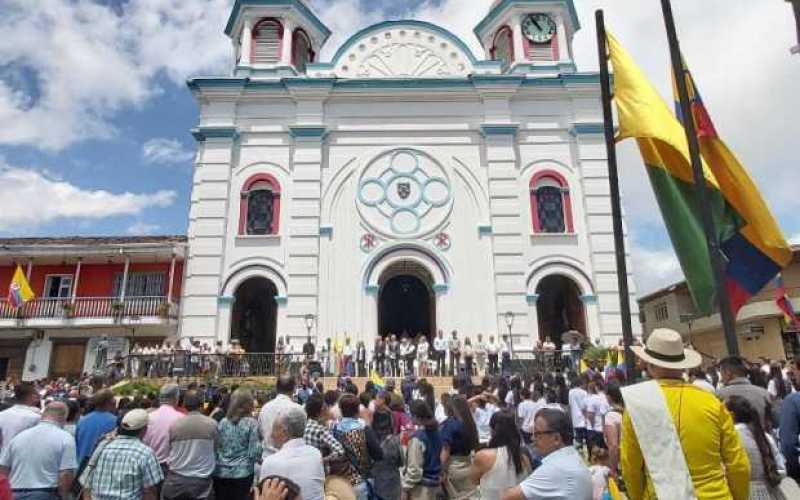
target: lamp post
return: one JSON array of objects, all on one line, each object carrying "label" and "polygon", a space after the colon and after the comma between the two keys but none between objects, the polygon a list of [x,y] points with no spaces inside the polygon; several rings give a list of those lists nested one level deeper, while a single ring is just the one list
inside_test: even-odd
[{"label": "lamp post", "polygon": [[504,316],[505,322],[508,329],[509,345],[509,349],[512,360],[513,358],[513,336],[511,332],[514,321],[515,314],[511,311],[507,311]]},{"label": "lamp post", "polygon": [[306,325],[308,341],[310,341],[310,334],[311,330],[314,325],[316,318],[317,317],[313,314],[306,314],[304,317],[305,327]]}]

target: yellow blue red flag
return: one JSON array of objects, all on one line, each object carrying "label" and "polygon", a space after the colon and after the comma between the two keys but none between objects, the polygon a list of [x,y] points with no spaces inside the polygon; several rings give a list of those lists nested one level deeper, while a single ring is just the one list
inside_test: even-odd
[{"label": "yellow blue red flag", "polygon": [[[669,235],[685,276],[698,312],[709,315],[715,311],[716,287],[707,246],[684,127],[622,45],[609,32],[608,39],[610,60],[614,68],[614,99],[619,117],[619,140],[630,138],[636,139]],[[709,194],[709,207],[716,223],[717,237],[726,258],[725,271],[734,313],[791,261],[791,252],[777,224],[747,172],[708,126],[710,122],[707,113],[699,119],[703,174]],[[693,108],[698,111],[704,110],[696,98]]]},{"label": "yellow blue red flag", "polygon": [[376,370],[372,370],[370,376],[370,380],[378,390],[383,390],[386,384],[384,379]]},{"label": "yellow blue red flag", "polygon": [[[731,306],[735,316],[749,299],[760,291],[791,262],[792,252],[769,208],[747,170],[720,137],[705,105],[692,75],[682,61],[694,121],[702,157],[718,182],[718,192],[729,208],[730,217],[717,219],[717,228],[721,249],[725,256],[726,287],[731,300]],[[681,123],[685,125],[685,117],[681,113],[675,77],[673,73],[673,88],[676,104],[676,115]]]},{"label": "yellow blue red flag", "polygon": [[21,307],[27,302],[35,297],[35,295],[30,286],[25,274],[22,269],[18,264],[9,286],[8,300],[12,307],[17,308]]}]

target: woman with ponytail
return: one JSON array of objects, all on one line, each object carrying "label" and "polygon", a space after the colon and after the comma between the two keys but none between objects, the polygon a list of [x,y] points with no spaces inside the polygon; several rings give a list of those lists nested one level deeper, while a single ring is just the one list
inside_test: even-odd
[{"label": "woman with ponytail", "polygon": [[743,446],[748,454],[751,466],[750,487],[750,500],[784,500],[784,496],[780,491],[778,487],[785,475],[785,465],[773,439],[764,430],[757,412],[749,402],[740,396],[730,396],[726,401],[726,406],[733,416],[736,428],[739,433]]}]

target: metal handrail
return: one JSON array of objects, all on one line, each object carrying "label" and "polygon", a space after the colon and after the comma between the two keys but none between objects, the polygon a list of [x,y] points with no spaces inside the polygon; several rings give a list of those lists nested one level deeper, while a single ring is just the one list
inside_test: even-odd
[{"label": "metal handrail", "polygon": [[88,297],[64,298],[34,298],[18,308],[13,307],[7,299],[0,300],[0,319],[62,318],[66,319],[77,318],[101,318],[110,317],[117,318],[139,316],[151,316],[172,317],[176,316],[176,305],[168,301],[166,296],[145,296],[141,297],[127,297],[123,299],[116,297]]}]

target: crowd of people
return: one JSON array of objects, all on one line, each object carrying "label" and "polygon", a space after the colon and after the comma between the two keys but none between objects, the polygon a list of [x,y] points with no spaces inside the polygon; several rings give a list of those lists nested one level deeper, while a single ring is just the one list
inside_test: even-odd
[{"label": "crowd of people", "polygon": [[[0,498],[35,500],[86,498],[99,500],[146,499],[335,499],[382,500],[451,499],[523,500],[552,499],[603,500],[623,492],[630,499],[800,499],[794,480],[800,480],[799,443],[800,419],[800,362],[756,365],[734,356],[702,370],[700,355],[684,347],[679,333],[657,329],[643,346],[633,347],[643,372],[633,374],[590,366],[580,373],[567,367],[523,375],[488,372],[484,377],[471,377],[463,369],[452,380],[452,388],[439,394],[429,380],[409,373],[401,379],[388,378],[382,386],[370,381],[359,389],[345,370],[329,390],[306,369],[298,377],[288,374],[278,377],[272,392],[254,391],[247,387],[167,383],[156,393],[119,398],[99,379],[87,379],[71,385],[61,381],[13,384],[13,393],[0,412]],[[645,381],[625,386],[626,378]]]}]

